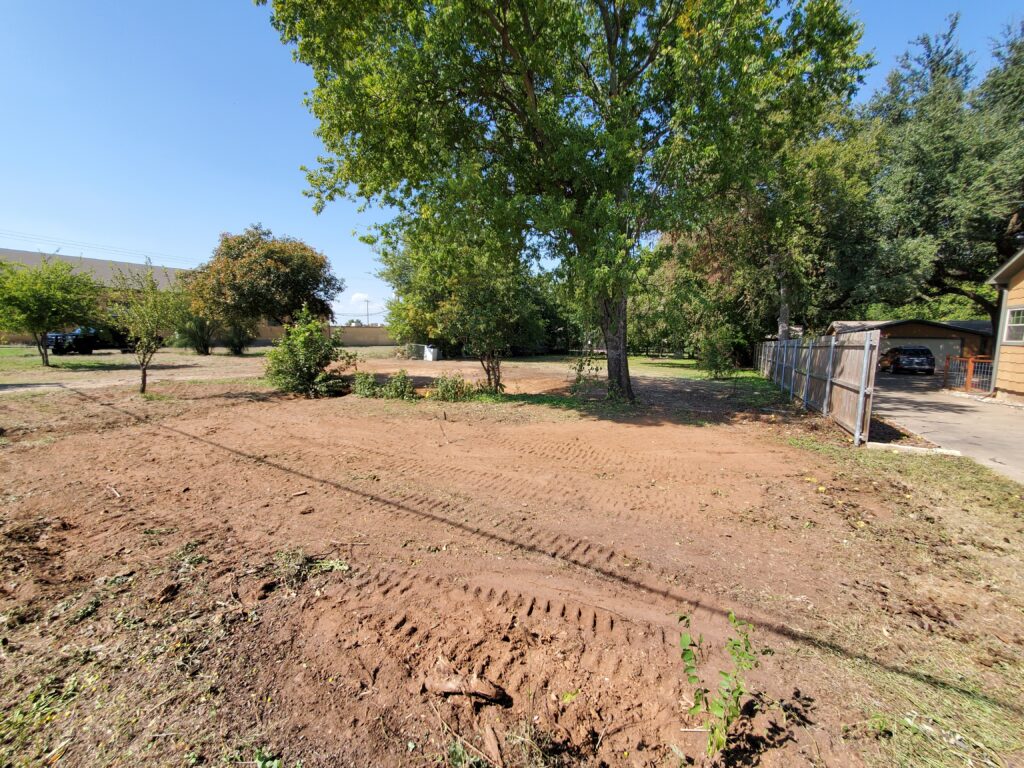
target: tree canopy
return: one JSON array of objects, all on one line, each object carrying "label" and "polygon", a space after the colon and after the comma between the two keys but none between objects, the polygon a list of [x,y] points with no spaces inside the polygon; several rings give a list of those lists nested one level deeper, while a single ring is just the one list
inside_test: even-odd
[{"label": "tree canopy", "polygon": [[484,369],[488,389],[501,390],[501,360],[515,348],[522,349],[541,345],[545,332],[539,288],[523,257],[523,232],[502,228],[497,221],[481,219],[479,210],[471,202],[446,211],[428,210],[387,230],[388,236],[380,241],[382,277],[392,284],[396,293],[388,308],[389,325],[398,341],[436,341],[449,350],[477,358]]},{"label": "tree canopy", "polygon": [[708,188],[747,186],[785,138],[806,131],[824,104],[850,93],[865,59],[856,53],[859,31],[836,0],[740,0],[726,5],[715,0],[498,0],[450,0],[439,5],[407,0],[273,0],[273,22],[317,80],[309,102],[328,153],[308,175],[318,207],[349,193],[415,214],[437,197],[498,200],[520,218],[530,252],[556,260],[578,304],[590,311],[601,328],[608,355],[609,392],[633,399],[626,355],[626,313],[629,290],[644,249],[656,232],[689,230],[700,219]]},{"label": "tree canopy", "polygon": [[1024,203],[1024,111],[1011,83],[1019,85],[1024,77],[1024,28],[1008,35],[998,50],[997,66],[971,91],[972,67],[956,40],[957,17],[952,18],[949,28],[942,35],[923,35],[888,78],[887,88],[873,100],[871,114],[883,123],[882,168],[877,183],[877,204],[881,228],[880,249],[904,273],[918,276],[917,292],[923,296],[964,295],[984,310],[997,327],[999,309],[996,294],[983,283],[998,265],[1020,246],[1020,213]]},{"label": "tree canopy", "polygon": [[282,324],[291,323],[304,305],[320,318],[333,318],[331,302],[344,288],[344,282],[333,274],[326,256],[299,240],[287,237],[275,238],[270,230],[257,224],[250,227],[240,234],[223,233],[212,258],[189,276],[188,287],[193,299],[193,310],[198,314],[219,321],[230,328],[253,329],[260,319],[266,319]]}]

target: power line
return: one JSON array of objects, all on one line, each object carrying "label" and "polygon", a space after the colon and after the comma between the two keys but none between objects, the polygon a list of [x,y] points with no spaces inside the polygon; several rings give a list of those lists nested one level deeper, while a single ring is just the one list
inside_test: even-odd
[{"label": "power line", "polygon": [[[148,259],[155,262],[177,262],[180,266],[195,267],[195,261],[159,252],[155,252],[112,246],[77,240],[57,238],[50,236],[0,229],[0,237],[60,247],[83,248],[125,258],[130,257]],[[174,266],[171,264],[162,264],[158,266]]]},{"label": "power line", "polygon": [[358,318],[382,315],[387,314],[387,310],[380,310],[382,311],[370,312],[348,313],[334,312],[335,316],[350,317],[358,317]]}]

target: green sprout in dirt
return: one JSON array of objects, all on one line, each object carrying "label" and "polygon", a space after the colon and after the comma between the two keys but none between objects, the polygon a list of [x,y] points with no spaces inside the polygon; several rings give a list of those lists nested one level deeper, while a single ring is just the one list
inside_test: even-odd
[{"label": "green sprout in dirt", "polygon": [[[680,635],[680,648],[688,684],[696,686],[693,697],[693,704],[689,711],[691,715],[703,714],[707,716],[707,753],[710,758],[720,754],[727,748],[729,728],[741,717],[742,702],[748,691],[743,673],[758,666],[757,656],[750,639],[751,625],[738,619],[731,611],[727,617],[736,635],[727,640],[725,648],[733,663],[732,670],[719,670],[720,681],[716,691],[703,687],[698,674],[698,662],[703,661],[706,655],[702,637],[694,638],[688,631]],[[685,627],[689,629],[689,617],[684,615],[679,618]]]}]

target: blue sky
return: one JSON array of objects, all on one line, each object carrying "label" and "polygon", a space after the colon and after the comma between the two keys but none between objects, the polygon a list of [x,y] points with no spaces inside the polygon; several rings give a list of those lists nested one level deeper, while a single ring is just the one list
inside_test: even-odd
[{"label": "blue sky", "polygon": [[[365,312],[364,298],[371,298],[370,312],[379,312],[390,290],[373,275],[377,268],[372,251],[356,239],[381,213],[358,213],[356,203],[337,201],[318,217],[312,211],[300,165],[313,164],[321,148],[302,98],[313,83],[307,69],[294,63],[268,22],[269,11],[246,0],[180,0],[171,4],[154,0],[0,0],[4,18],[0,35],[0,246],[124,260],[193,267],[208,258],[221,231],[236,231],[259,221],[277,233],[299,237],[327,254],[349,287],[336,304],[340,318]],[[849,6],[865,26],[864,48],[875,52],[878,64],[867,76],[866,92],[878,87],[912,37],[943,29],[947,14],[961,11],[961,40],[983,72],[990,62],[989,45],[1007,23],[1021,20],[1021,6],[1010,0],[850,0]]]}]

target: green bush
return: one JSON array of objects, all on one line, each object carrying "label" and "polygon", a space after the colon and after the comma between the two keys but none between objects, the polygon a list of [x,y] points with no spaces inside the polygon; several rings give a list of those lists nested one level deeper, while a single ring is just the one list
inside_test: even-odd
[{"label": "green bush", "polygon": [[232,323],[226,329],[223,337],[221,340],[232,355],[242,355],[256,337],[255,328],[249,325]]},{"label": "green bush", "polygon": [[354,356],[348,355],[343,351],[340,340],[325,333],[323,323],[304,306],[297,316],[294,324],[286,326],[282,337],[267,354],[267,377],[271,384],[283,391],[301,394],[307,397],[320,397],[341,393],[346,383],[337,370],[329,371],[330,365],[342,361],[342,370],[352,365]]},{"label": "green bush", "polygon": [[210,355],[214,337],[219,330],[218,324],[214,321],[188,311],[182,317],[171,343],[176,347],[193,349],[198,355]]},{"label": "green bush", "polygon": [[355,372],[352,389],[355,394],[363,397],[374,398],[379,396],[379,388],[376,382],[375,376],[371,373],[365,372]]},{"label": "green bush", "polygon": [[738,338],[737,331],[726,322],[699,330],[697,336],[697,345],[698,367],[707,372],[710,377],[717,379],[726,378],[735,374],[736,366],[734,353]]},{"label": "green bush", "polygon": [[416,398],[416,394],[412,380],[403,368],[395,374],[389,376],[385,383],[379,389],[379,396],[386,399],[396,399],[411,400]]},{"label": "green bush", "polygon": [[452,402],[463,401],[471,398],[474,393],[474,387],[460,374],[456,373],[448,375],[442,375],[436,378],[432,390],[431,397],[439,401]]}]

